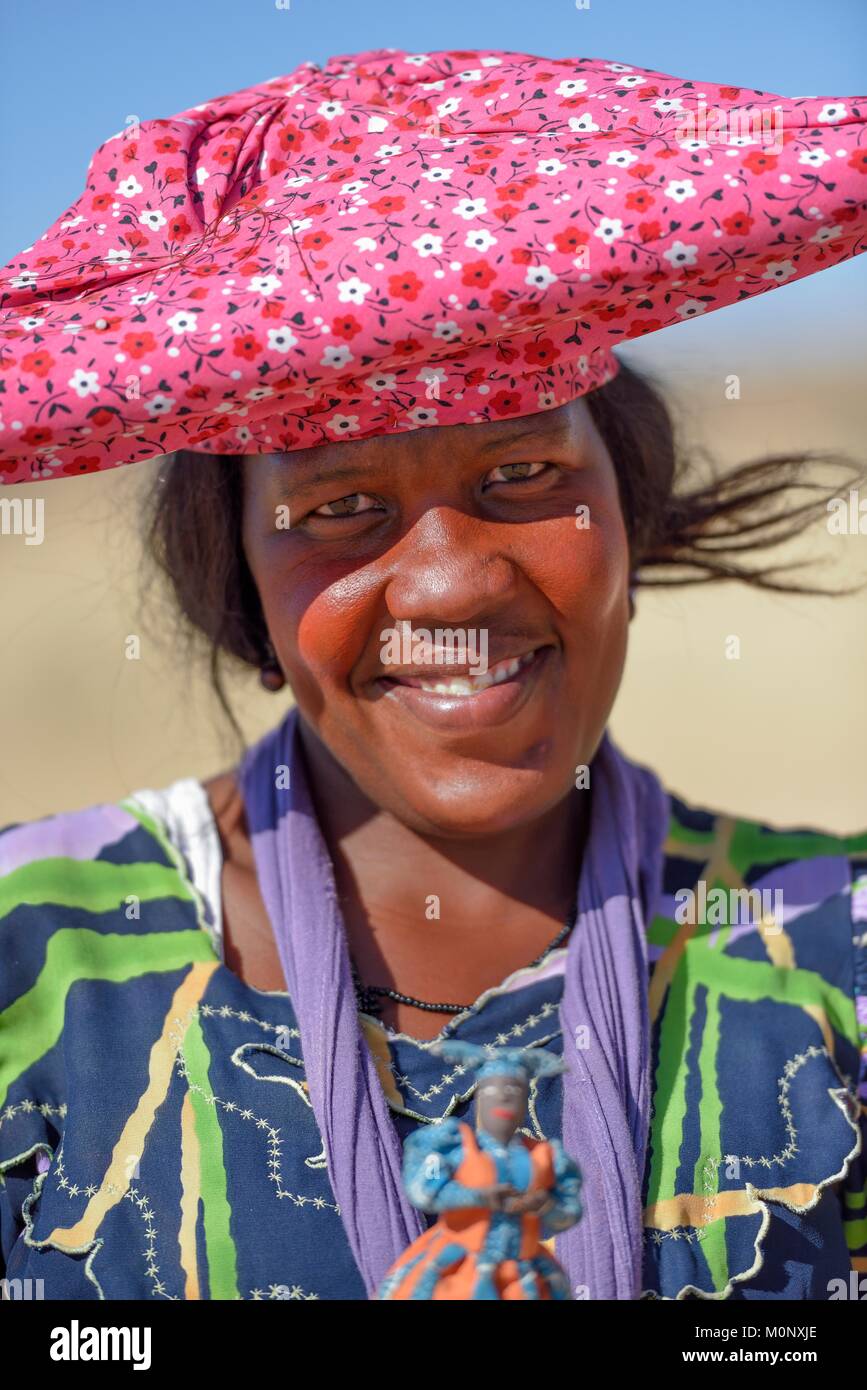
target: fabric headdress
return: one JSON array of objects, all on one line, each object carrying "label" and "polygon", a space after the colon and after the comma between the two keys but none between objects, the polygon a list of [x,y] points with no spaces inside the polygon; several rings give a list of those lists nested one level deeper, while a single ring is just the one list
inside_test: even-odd
[{"label": "fabric headdress", "polygon": [[600,386],[617,374],[614,346],[846,260],[864,248],[867,201],[867,98],[788,98],[595,59],[555,59],[491,50],[412,53],[386,48],[332,58],[162,119],[134,123],[99,146],[80,198],[0,275],[0,480],[10,483],[100,470],[183,449],[255,455],[432,426],[495,421],[557,407]]},{"label": "fabric headdress", "polygon": [[513,1048],[497,1048],[492,1051],[485,1047],[455,1039],[444,1039],[433,1044],[430,1050],[446,1059],[477,1070],[479,1080],[492,1075],[522,1075],[528,1083],[533,1077],[543,1077],[555,1075],[567,1070],[565,1062],[550,1053],[540,1050]]}]

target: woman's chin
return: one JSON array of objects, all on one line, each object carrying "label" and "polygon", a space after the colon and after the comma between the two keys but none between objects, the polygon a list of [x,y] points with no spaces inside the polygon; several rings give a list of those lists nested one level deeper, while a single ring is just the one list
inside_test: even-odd
[{"label": "woman's chin", "polygon": [[493,767],[489,765],[487,777],[474,777],[465,772],[463,776],[439,779],[433,774],[422,783],[392,789],[399,794],[387,809],[409,828],[428,837],[451,839],[472,839],[500,835],[535,820],[563,799],[572,790],[573,780],[563,782],[562,769],[527,769]]}]

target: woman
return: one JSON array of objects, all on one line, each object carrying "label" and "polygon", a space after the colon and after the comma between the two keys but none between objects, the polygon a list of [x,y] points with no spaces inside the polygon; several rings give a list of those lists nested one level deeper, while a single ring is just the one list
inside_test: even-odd
[{"label": "woman", "polygon": [[[783,115],[776,154],[741,133],[718,145],[673,127],[669,116],[694,109],[697,85],[617,64],[491,53],[411,55],[389,51],[341,58],[140,128],[133,153],[111,140],[96,154],[81,202],[11,268],[7,329],[17,413],[0,434],[7,480],[42,479],[167,453],[149,522],[152,545],[185,614],[212,642],[215,673],[224,654],[258,668],[268,689],[290,685],[296,705],[230,772],[3,831],[2,1228],[8,1277],[43,1277],[46,1298],[368,1298],[426,1224],[402,1186],[402,1141],[421,1127],[467,1114],[474,1083],[433,1049],[435,1040],[545,1049],[569,1068],[531,1082],[527,1138],[560,1140],[581,1169],[583,1219],[552,1239],[574,1298],[827,1298],[865,1259],[858,1013],[867,990],[864,935],[867,838],[773,829],[686,805],[615,750],[605,729],[621,677],[636,584],[654,567],[781,587],[778,568],[741,559],[798,530],[827,500],[767,516],[797,465],[774,459],[711,485],[676,489],[671,427],[659,397],[611,355],[612,344],[852,256],[864,244],[863,106],[824,99],[768,98]],[[722,111],[750,109],[763,94],[700,84]],[[114,200],[116,248],[90,247]],[[63,372],[32,369],[64,349]]]}]

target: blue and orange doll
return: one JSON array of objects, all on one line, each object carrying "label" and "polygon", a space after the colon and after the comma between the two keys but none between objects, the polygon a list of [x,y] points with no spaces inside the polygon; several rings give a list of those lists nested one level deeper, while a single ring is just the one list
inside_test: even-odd
[{"label": "blue and orange doll", "polygon": [[379,1300],[567,1300],[572,1297],[566,1276],[543,1242],[574,1225],[581,1217],[580,1172],[557,1138],[539,1142],[517,1133],[525,1118],[531,1078],[566,1070],[563,1062],[549,1053],[524,1049],[500,1049],[492,1056],[487,1048],[447,1039],[434,1048],[445,1058],[478,1069],[476,1092],[476,1128],[453,1117],[415,1131],[404,1144],[403,1181],[412,1203],[423,1211],[438,1214],[438,1220],[409,1246],[388,1272],[379,1289]]}]

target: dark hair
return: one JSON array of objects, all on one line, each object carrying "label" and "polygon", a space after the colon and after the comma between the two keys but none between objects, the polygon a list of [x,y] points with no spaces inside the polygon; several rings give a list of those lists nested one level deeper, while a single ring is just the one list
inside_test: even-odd
[{"label": "dark hair", "polygon": [[[853,588],[829,590],[783,580],[781,575],[806,563],[772,564],[765,553],[793,538],[827,512],[827,503],[840,489],[864,478],[852,462],[835,454],[795,453],[767,456],[722,473],[703,455],[710,475],[703,482],[695,479],[697,454],[678,458],[672,414],[656,386],[622,362],[618,376],[584,398],[616,468],[633,572],[639,585],[653,587],[738,580],[762,589],[805,594],[848,593]],[[156,574],[167,579],[190,639],[204,636],[208,645],[212,686],[236,734],[242,736],[228,701],[223,676],[225,659],[260,669],[266,658],[269,637],[259,597],[242,548],[242,479],[239,456],[178,452],[166,457],[145,508],[145,540]],[[815,474],[828,465],[848,470],[845,480],[823,485]]]}]

